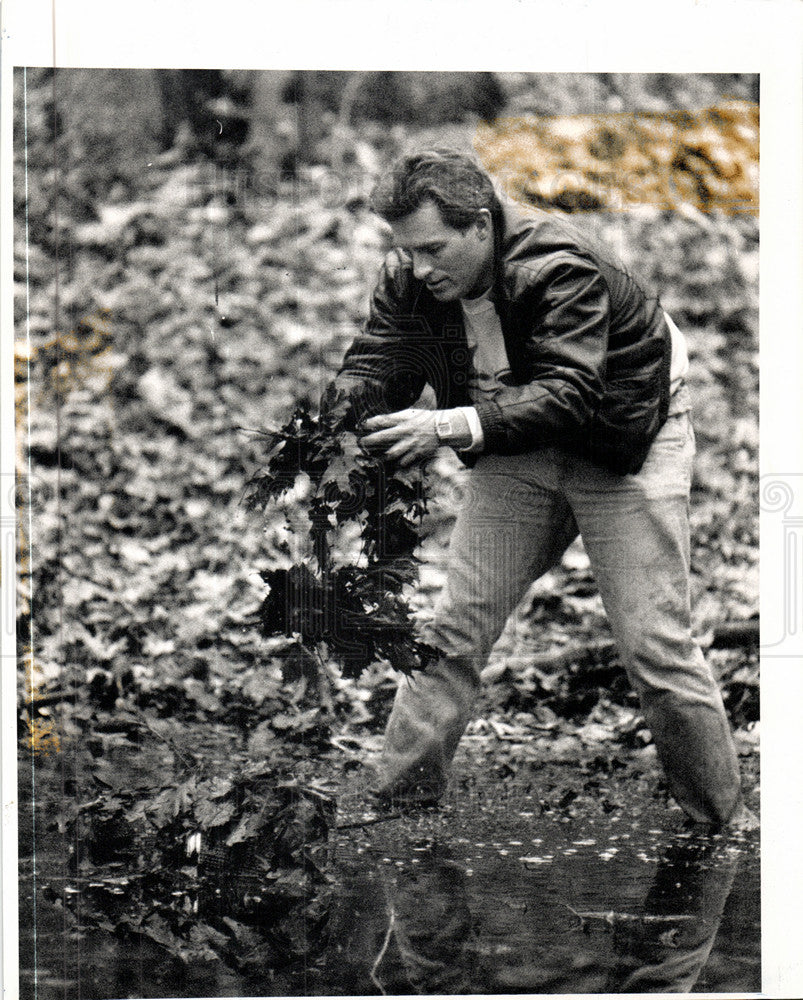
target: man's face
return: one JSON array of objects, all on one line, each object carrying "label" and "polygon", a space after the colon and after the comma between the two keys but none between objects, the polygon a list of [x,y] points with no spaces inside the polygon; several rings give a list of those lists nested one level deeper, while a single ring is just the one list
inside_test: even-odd
[{"label": "man's face", "polygon": [[475,221],[464,233],[443,222],[436,204],[429,199],[411,213],[391,225],[394,244],[408,253],[413,261],[414,276],[425,283],[432,295],[441,302],[479,296],[491,286],[493,279],[493,238],[490,211],[482,209]]}]

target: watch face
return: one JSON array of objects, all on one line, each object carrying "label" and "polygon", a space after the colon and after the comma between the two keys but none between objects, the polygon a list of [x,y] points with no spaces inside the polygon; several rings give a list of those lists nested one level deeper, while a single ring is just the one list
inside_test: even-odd
[{"label": "watch face", "polygon": [[436,434],[439,439],[451,436],[453,428],[452,427],[451,419],[447,417],[442,417],[436,420],[435,427]]}]

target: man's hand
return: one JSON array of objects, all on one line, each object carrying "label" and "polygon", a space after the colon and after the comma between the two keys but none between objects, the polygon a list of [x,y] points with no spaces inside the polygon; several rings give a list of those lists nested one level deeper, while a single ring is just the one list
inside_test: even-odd
[{"label": "man's hand", "polygon": [[[434,454],[440,445],[446,443],[466,446],[471,440],[471,433],[465,416],[459,410],[437,411],[410,408],[389,414],[372,417],[363,423],[362,429],[368,432],[361,440],[361,444],[370,452],[382,454],[388,459],[397,459],[403,467],[424,460]],[[445,414],[451,418],[454,432],[449,441],[440,440],[435,430],[436,420]]]}]

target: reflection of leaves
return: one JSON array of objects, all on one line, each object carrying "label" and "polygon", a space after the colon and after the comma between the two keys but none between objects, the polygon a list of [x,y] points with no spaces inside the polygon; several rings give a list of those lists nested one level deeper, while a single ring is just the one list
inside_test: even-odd
[{"label": "reflection of leaves", "polygon": [[[123,937],[128,934],[146,936],[183,963],[224,958],[240,967],[261,961],[282,961],[306,955],[328,911],[327,894],[316,887],[326,884],[326,841],[334,819],[334,799],[317,788],[307,788],[296,780],[280,782],[273,766],[258,766],[248,758],[227,763],[227,774],[204,777],[198,772],[176,781],[176,776],[161,775],[167,786],[160,789],[109,789],[102,780],[113,766],[104,758],[95,763],[88,752],[85,763],[94,777],[98,794],[81,804],[67,803],[59,818],[64,833],[81,845],[87,856],[75,858],[78,872],[87,871],[90,861],[95,869],[90,885],[79,881],[77,890],[65,900],[82,928],[104,928]],[[249,950],[250,957],[242,966],[229,952],[234,928],[221,921],[225,912],[249,914],[264,923],[271,940],[284,942],[281,956],[260,935]],[[292,729],[314,724],[318,711],[285,713]],[[199,896],[204,901],[197,917],[190,917],[189,901]],[[97,871],[98,865],[115,864],[110,876]],[[119,863],[126,863],[126,876],[119,877]],[[122,750],[123,740],[109,744]]]}]

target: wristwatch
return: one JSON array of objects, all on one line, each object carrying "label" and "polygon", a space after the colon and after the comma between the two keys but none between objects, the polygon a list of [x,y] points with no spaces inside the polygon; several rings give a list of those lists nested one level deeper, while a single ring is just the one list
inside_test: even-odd
[{"label": "wristwatch", "polygon": [[435,432],[439,441],[446,444],[454,435],[454,430],[450,416],[449,416],[446,411],[442,411],[436,415],[435,424]]}]

